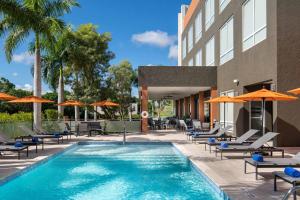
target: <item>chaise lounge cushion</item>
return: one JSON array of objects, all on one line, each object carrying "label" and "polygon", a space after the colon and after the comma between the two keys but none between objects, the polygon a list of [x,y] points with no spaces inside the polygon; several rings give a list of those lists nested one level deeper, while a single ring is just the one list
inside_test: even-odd
[{"label": "chaise lounge cushion", "polygon": [[24,146],[22,142],[18,141],[16,141],[14,145],[16,147],[23,147]]},{"label": "chaise lounge cushion", "polygon": [[287,167],[284,169],[284,173],[289,176],[293,177],[298,178],[300,177],[300,171],[297,170],[291,167]]},{"label": "chaise lounge cushion", "polygon": [[253,160],[257,162],[263,162],[264,160],[263,156],[259,154],[253,154],[252,157]]},{"label": "chaise lounge cushion", "polygon": [[228,146],[228,143],[224,142],[221,142],[220,147],[221,148],[223,149],[228,148],[229,144]]}]

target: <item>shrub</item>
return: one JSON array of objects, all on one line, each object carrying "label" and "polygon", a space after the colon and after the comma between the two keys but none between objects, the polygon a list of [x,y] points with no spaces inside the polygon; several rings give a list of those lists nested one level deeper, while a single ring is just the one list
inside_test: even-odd
[{"label": "shrub", "polygon": [[57,120],[58,118],[58,111],[53,109],[49,109],[45,110],[45,116],[47,120]]},{"label": "shrub", "polygon": [[32,119],[32,113],[18,112],[20,113],[16,113],[9,115],[11,114],[5,113],[0,113],[0,123],[7,122],[20,122],[31,121]]}]

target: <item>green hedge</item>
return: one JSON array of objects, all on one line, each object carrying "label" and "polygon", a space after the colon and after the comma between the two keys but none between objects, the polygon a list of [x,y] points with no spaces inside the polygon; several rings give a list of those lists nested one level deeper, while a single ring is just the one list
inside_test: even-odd
[{"label": "green hedge", "polygon": [[32,113],[19,112],[19,113],[12,114],[4,113],[0,113],[0,123],[9,122],[21,122],[32,121]]}]

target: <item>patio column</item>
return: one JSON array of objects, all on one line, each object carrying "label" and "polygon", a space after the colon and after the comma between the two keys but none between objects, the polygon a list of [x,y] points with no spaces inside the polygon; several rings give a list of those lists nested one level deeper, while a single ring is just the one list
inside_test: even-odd
[{"label": "patio column", "polygon": [[189,116],[189,101],[188,97],[184,97],[184,111],[183,118],[185,116]]},{"label": "patio column", "polygon": [[[141,102],[141,112],[142,114],[147,112],[148,114],[148,91],[146,86],[142,86],[141,95],[140,94]],[[142,117],[141,122],[141,130],[144,134],[145,133],[148,131],[148,117]]]},{"label": "patio column", "polygon": [[196,118],[195,113],[195,104],[194,95],[191,95],[190,98],[190,106],[191,118],[194,119]]},{"label": "patio column", "polygon": [[[212,129],[213,125],[214,120],[218,120],[218,104],[214,103],[210,104],[210,125]],[[211,98],[215,98],[218,97],[217,89],[216,88],[212,88],[211,91]]]},{"label": "patio column", "polygon": [[179,117],[180,108],[180,104],[179,100],[175,100],[176,104],[176,117],[180,118]]},{"label": "patio column", "polygon": [[199,116],[199,120],[202,122],[204,122],[205,118],[204,113],[204,92],[199,92],[199,96],[198,105],[199,103],[198,107],[199,111],[198,110]]}]

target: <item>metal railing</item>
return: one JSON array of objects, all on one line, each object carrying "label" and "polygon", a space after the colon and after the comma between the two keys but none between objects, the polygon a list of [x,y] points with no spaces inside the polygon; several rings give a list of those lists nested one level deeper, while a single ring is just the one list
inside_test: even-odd
[{"label": "metal railing", "polygon": [[295,186],[291,188],[285,195],[282,200],[288,200],[291,195],[294,195],[294,200],[298,199],[297,198],[296,192],[300,190],[300,186]]},{"label": "metal railing", "polygon": [[[10,139],[23,135],[35,134],[31,131],[32,127],[32,121],[26,121],[22,122],[4,122],[0,123],[0,135],[4,136],[6,138],[10,138]],[[124,128],[124,124],[127,132],[137,133],[135,132],[140,132],[140,120],[131,120],[133,121],[125,120],[124,122],[119,120],[99,120],[96,122],[99,122],[102,128],[104,128],[106,133],[118,133],[123,132]],[[43,130],[50,132],[57,131],[64,131],[65,129],[65,123],[68,123],[71,127],[73,131],[77,130],[75,129],[76,125],[83,122],[84,121],[79,121],[75,122],[74,120],[63,121],[53,120],[43,120],[42,123]],[[24,131],[24,127],[25,129],[27,131]]]}]

